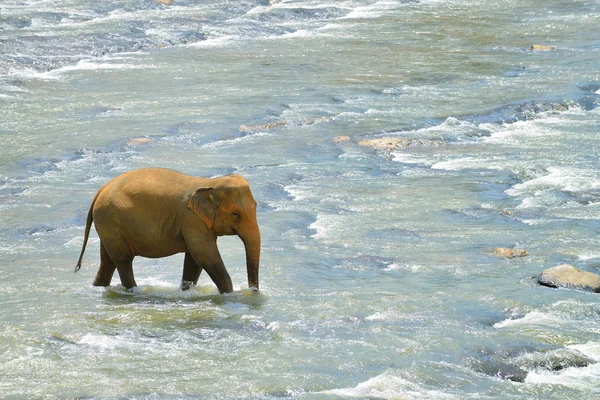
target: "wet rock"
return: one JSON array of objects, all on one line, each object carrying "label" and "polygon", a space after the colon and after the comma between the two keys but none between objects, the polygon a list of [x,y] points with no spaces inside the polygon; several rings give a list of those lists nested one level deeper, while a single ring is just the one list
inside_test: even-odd
[{"label": "wet rock", "polygon": [[528,373],[524,370],[516,366],[506,363],[500,363],[496,365],[496,373],[491,375],[504,380],[508,380],[514,382],[520,382],[520,383],[524,382],[526,378]]},{"label": "wet rock", "polygon": [[583,91],[590,93],[596,94],[600,94],[600,82],[585,82],[577,85],[578,88]]},{"label": "wet rock", "polygon": [[405,148],[409,146],[409,140],[405,138],[382,138],[378,139],[374,139],[362,140],[357,143],[363,147],[369,147],[373,148],[377,150],[393,150],[399,148]]},{"label": "wet rock", "polygon": [[333,120],[333,117],[329,116],[322,116],[324,117],[319,117],[308,120],[303,123],[303,125],[308,125],[308,126],[317,124],[325,122],[328,122]]},{"label": "wet rock", "polygon": [[556,348],[533,344],[491,348],[486,347],[474,349],[472,356],[466,359],[466,365],[474,371],[498,378],[515,382],[524,382],[529,372],[537,370],[558,371],[568,368],[584,368],[596,362],[577,350],[568,348]]},{"label": "wet rock", "polygon": [[128,140],[127,139],[126,145],[129,146],[141,146],[149,144],[152,140],[150,138],[144,137],[140,137],[142,138],[132,138]]},{"label": "wet rock", "polygon": [[565,348],[558,349],[546,352],[537,352],[524,354],[518,357],[514,360],[516,365],[525,370],[537,370],[541,369],[551,371],[559,371],[568,368],[583,368],[595,363],[594,360],[586,356],[578,350]]},{"label": "wet rock", "polygon": [[56,228],[45,225],[40,225],[42,226],[38,226],[30,228],[26,230],[26,234],[29,235],[33,236],[40,235],[51,232],[55,232]]},{"label": "wet rock", "polygon": [[48,338],[49,341],[57,342],[61,344],[78,345],[81,343],[76,339],[57,332],[53,332]]},{"label": "wet rock", "polygon": [[541,348],[536,345],[501,347],[493,349],[489,348],[482,348],[476,349],[472,356],[466,359],[466,365],[477,372],[501,379],[517,382],[524,382],[529,372],[538,370],[559,371],[568,368],[584,368],[596,362],[577,350],[566,348]]},{"label": "wet rock", "polygon": [[527,251],[523,249],[519,249],[515,248],[514,249],[508,248],[496,248],[492,254],[493,255],[498,257],[512,259],[510,258],[522,257],[527,256]]},{"label": "wet rock", "polygon": [[155,2],[155,3],[163,5],[170,5],[172,4],[174,0],[154,0]]},{"label": "wet rock", "polygon": [[550,51],[555,50],[555,47],[547,45],[534,44],[528,49],[531,51]]},{"label": "wet rock", "polygon": [[358,142],[358,145],[364,147],[369,147],[377,150],[388,151],[403,149],[415,146],[438,146],[442,144],[442,140],[420,139],[412,139],[396,137],[390,137],[386,138],[366,139]]},{"label": "wet rock", "polygon": [[254,125],[243,125],[238,128],[239,132],[250,133],[254,133],[264,131],[291,124],[298,126],[310,126],[326,122],[332,121],[334,117],[330,116],[323,116],[309,119],[302,121],[289,122],[285,120],[280,120],[273,122],[264,124]]},{"label": "wet rock", "polygon": [[539,284],[545,286],[556,288],[562,287],[580,289],[600,293],[600,275],[582,270],[568,264],[563,264],[545,270],[537,278]]},{"label": "wet rock", "polygon": [[254,133],[275,128],[278,127],[287,125],[287,121],[281,120],[270,123],[259,125],[242,125],[237,129],[241,132],[250,133]]},{"label": "wet rock", "polygon": [[524,382],[528,372],[515,365],[499,360],[495,359],[492,357],[485,357],[481,359],[470,359],[468,363],[470,368],[477,372],[501,379],[516,382]]},{"label": "wet rock", "polygon": [[337,136],[332,139],[334,143],[340,143],[348,141],[351,139],[350,136],[343,135],[341,136]]}]

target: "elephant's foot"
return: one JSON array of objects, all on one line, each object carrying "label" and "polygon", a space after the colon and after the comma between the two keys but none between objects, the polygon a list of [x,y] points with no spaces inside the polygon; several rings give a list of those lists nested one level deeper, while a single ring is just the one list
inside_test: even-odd
[{"label": "elephant's foot", "polygon": [[106,268],[103,266],[101,266],[100,269],[97,274],[93,283],[94,286],[107,287],[108,285],[109,287],[112,280],[114,269]]},{"label": "elephant's foot", "polygon": [[217,284],[218,289],[221,294],[230,293],[234,292],[233,291],[233,288],[231,284],[231,282],[228,283],[230,284],[218,285]]},{"label": "elephant's foot", "polygon": [[92,285],[94,286],[101,287],[106,287],[110,286],[110,281],[108,281],[108,282],[96,279],[93,283]]},{"label": "elephant's foot", "polygon": [[187,281],[183,280],[181,283],[181,289],[182,291],[186,291],[191,289],[195,287],[196,285],[194,281]]}]

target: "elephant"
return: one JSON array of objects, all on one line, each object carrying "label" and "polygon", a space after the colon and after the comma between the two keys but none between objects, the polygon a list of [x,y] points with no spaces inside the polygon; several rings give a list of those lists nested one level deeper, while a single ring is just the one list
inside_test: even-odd
[{"label": "elephant", "polygon": [[241,176],[236,174],[214,178],[205,178],[190,176],[173,170],[161,168],[144,168],[130,171],[116,177],[99,189],[93,200],[88,212],[82,249],[75,271],[80,269],[93,221],[100,240],[100,266],[94,281],[93,286],[109,286],[116,268],[124,288],[131,289],[137,286],[134,278],[132,265],[134,257],[159,258],[185,252],[181,288],[186,291],[196,285],[202,270],[206,271],[221,293],[231,292],[233,288],[231,279],[225,267],[217,246],[217,236],[238,235],[244,244],[249,288],[256,292],[259,288],[258,276],[261,245],[261,238],[256,213],[257,204],[251,192],[248,182]]}]

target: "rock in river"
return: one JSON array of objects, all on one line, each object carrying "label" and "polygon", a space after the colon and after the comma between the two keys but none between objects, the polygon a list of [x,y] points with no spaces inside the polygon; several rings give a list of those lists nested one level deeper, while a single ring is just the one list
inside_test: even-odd
[{"label": "rock in river", "polygon": [[127,140],[126,145],[129,146],[141,146],[146,145],[152,142],[152,139],[151,139],[147,137],[140,137],[138,138],[131,138]]},{"label": "rock in river", "polygon": [[387,137],[381,138],[360,140],[358,143],[359,146],[373,148],[377,150],[387,150],[389,151],[406,149],[415,146],[421,146],[428,147],[439,146],[443,144],[442,140],[432,139],[411,139],[399,137]]},{"label": "rock in river", "polygon": [[523,257],[527,256],[527,251],[523,249],[500,248],[496,248],[494,252],[492,254],[498,257],[505,258],[509,258]]},{"label": "rock in river", "polygon": [[555,49],[553,46],[536,44],[534,44],[528,49],[531,51],[551,51]]},{"label": "rock in river", "polygon": [[542,285],[556,288],[561,287],[580,289],[600,293],[600,275],[582,270],[568,264],[563,264],[544,270],[538,277],[538,283]]}]

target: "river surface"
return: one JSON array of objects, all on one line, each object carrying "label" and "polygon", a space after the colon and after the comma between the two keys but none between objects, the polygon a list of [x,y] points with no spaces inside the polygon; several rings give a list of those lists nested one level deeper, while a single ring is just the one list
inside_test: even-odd
[{"label": "river surface", "polygon": [[[533,278],[546,268],[567,262],[590,272],[600,272],[600,7],[599,1],[433,0],[171,1],[1,0],[0,9],[0,398],[183,399],[594,399],[600,398],[600,300],[597,293],[540,287]],[[180,291],[183,256],[135,260],[134,269],[139,287],[131,292],[120,286],[117,275],[108,289],[91,286],[99,264],[99,241],[93,229],[80,273],[72,274],[82,245],[87,210],[96,191],[111,178],[131,169],[158,166],[208,178],[237,172],[248,179],[257,202],[263,244],[259,294],[247,290],[244,249],[238,237],[219,238],[219,246],[236,291],[221,296],[205,273],[192,291]],[[525,248],[528,256],[508,259],[491,255],[496,248]],[[390,149],[364,146],[375,138],[402,144]]]}]

